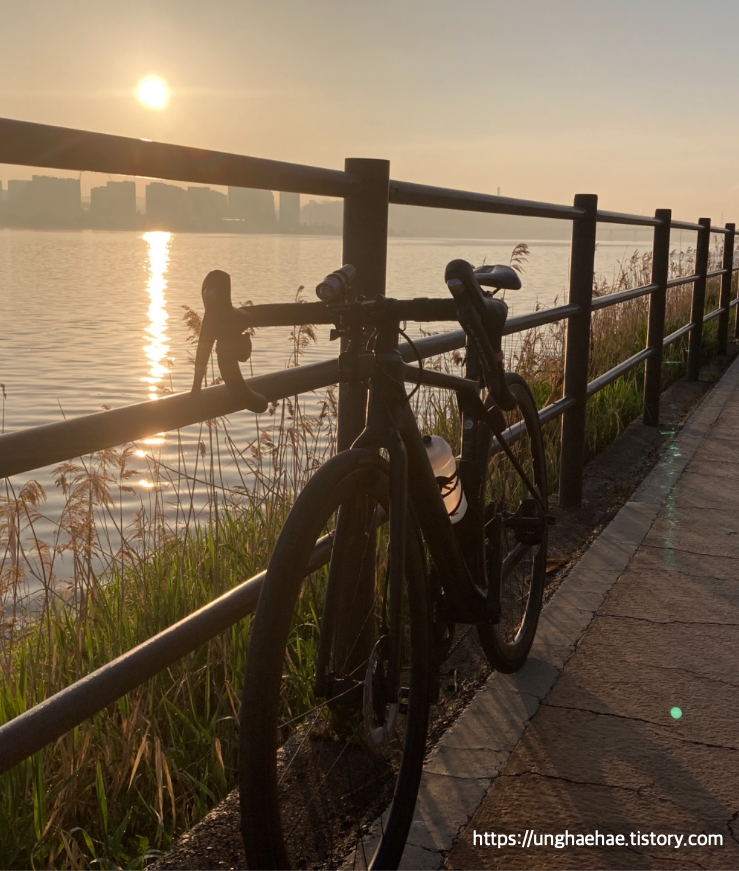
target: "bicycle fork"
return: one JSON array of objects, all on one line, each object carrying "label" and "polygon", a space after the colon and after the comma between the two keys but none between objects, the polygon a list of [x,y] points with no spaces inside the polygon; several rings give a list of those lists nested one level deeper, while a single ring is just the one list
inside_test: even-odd
[{"label": "bicycle fork", "polygon": [[[370,392],[367,425],[354,444],[355,448],[385,449],[389,455],[390,476],[389,548],[387,570],[384,587],[383,622],[380,639],[371,654],[365,679],[365,715],[369,706],[377,712],[389,706],[388,717],[379,716],[383,721],[382,735],[378,735],[376,729],[367,731],[370,742],[378,743],[392,730],[398,709],[402,710],[408,694],[408,688],[401,686],[401,668],[404,640],[403,600],[406,570],[408,491],[408,459],[407,450],[399,431],[399,414],[405,399],[402,383],[393,378],[394,370],[404,365],[397,349],[377,353],[378,369]],[[385,665],[381,681],[375,681],[373,670],[378,659]],[[376,698],[375,693],[380,693],[384,698]]]},{"label": "bicycle fork", "polygon": [[408,464],[406,447],[398,435],[388,447],[390,461],[390,485],[391,489],[390,516],[390,546],[388,572],[388,624],[389,647],[387,681],[387,700],[401,702],[400,669],[403,641],[403,593],[406,559],[406,528]]},{"label": "bicycle fork", "polygon": [[[390,473],[389,549],[383,613],[386,617],[386,624],[381,627],[382,635],[377,645],[383,645],[383,658],[386,664],[386,672],[384,678],[386,704],[403,703],[403,694],[407,689],[400,686],[401,663],[403,648],[403,595],[405,583],[406,549],[406,521],[408,505],[407,493],[408,483],[408,465],[407,450],[397,430],[382,429],[383,439],[379,440],[372,426],[366,428],[355,443],[354,447],[385,448],[389,454]],[[393,436],[388,438],[392,430]]]}]

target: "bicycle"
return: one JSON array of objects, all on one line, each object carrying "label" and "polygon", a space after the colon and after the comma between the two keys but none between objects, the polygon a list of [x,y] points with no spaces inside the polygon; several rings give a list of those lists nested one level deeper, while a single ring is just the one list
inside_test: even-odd
[{"label": "bicycle", "polygon": [[[504,372],[501,342],[508,306],[493,293],[522,286],[516,271],[506,266],[474,268],[460,259],[448,264],[445,277],[453,298],[403,300],[384,298],[347,300],[355,269],[345,265],[317,286],[320,303],[232,307],[227,273],[211,272],[202,286],[205,309],[193,388],[198,390],[215,339],[222,376],[249,409],[264,410],[268,402],[245,383],[237,365],[251,353],[251,326],[331,323],[345,344],[339,359],[342,381],[369,384],[365,427],[350,449],[337,454],[317,470],[297,498],[276,544],[253,621],[242,699],[240,731],[240,793],[243,839],[250,868],[354,866],[395,869],[400,861],[413,816],[425,752],[429,713],[438,688],[439,670],[458,623],[476,624],[481,645],[492,667],[508,673],[521,667],[530,651],[541,607],[546,564],[548,513],[546,463],[536,403],[523,377]],[[463,423],[458,472],[436,477],[406,393],[405,383],[455,390]],[[400,353],[401,322],[458,320],[467,334],[464,378],[406,363]]]}]

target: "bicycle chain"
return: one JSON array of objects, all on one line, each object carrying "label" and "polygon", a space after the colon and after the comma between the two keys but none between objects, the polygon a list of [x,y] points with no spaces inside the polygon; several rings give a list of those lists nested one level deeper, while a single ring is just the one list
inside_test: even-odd
[{"label": "bicycle chain", "polygon": [[470,623],[456,642],[454,642],[450,649],[447,653],[444,661],[447,661],[455,651],[456,651],[466,638],[475,625]]}]

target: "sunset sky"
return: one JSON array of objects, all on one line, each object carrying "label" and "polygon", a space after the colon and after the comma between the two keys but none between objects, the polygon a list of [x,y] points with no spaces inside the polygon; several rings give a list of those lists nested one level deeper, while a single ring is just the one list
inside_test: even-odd
[{"label": "sunset sky", "polygon": [[[2,22],[3,50],[0,56],[0,116],[339,168],[347,156],[388,158],[393,178],[527,198],[567,203],[578,192],[597,192],[602,208],[651,214],[656,207],[670,207],[683,219],[739,220],[739,110],[737,101],[739,12],[738,0],[618,0],[516,0],[374,0],[365,4],[349,0],[239,0],[126,2],[67,0],[4,0]],[[148,73],[162,76],[173,92],[165,109],[153,112],[134,99],[137,82]],[[1,178],[27,177],[32,170],[0,166]]]}]

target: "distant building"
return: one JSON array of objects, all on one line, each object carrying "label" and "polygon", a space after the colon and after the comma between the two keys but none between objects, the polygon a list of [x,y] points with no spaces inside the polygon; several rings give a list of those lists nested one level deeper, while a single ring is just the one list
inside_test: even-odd
[{"label": "distant building", "polygon": [[136,202],[136,186],[134,181],[124,181],[118,182],[108,181],[106,185],[92,188],[90,198],[90,217],[93,225],[124,228],[135,226],[137,217]]},{"label": "distant building", "polygon": [[149,227],[156,229],[168,230],[180,228],[188,223],[188,216],[185,190],[178,186],[153,181],[146,186],[146,222]]},{"label": "distant building", "polygon": [[274,232],[277,226],[273,193],[269,191],[235,187],[228,186],[228,213],[230,218],[240,220],[244,225],[244,229],[255,232]]},{"label": "distant building", "polygon": [[316,228],[341,235],[343,223],[343,200],[328,200],[318,201],[311,199],[301,206],[301,225],[304,230],[314,231]]},{"label": "distant building", "polygon": [[30,184],[30,180],[9,180],[7,197],[8,205],[8,213],[13,216],[22,216],[27,211],[26,200],[26,190]]},{"label": "distant building", "polygon": [[214,210],[216,215],[221,219],[228,214],[228,196],[222,192],[216,191],[211,191],[211,206]]},{"label": "distant building", "polygon": [[189,186],[186,192],[186,205],[188,221],[194,228],[203,230],[218,229],[228,210],[228,199],[226,195],[217,191],[214,191],[207,187],[197,187]]},{"label": "distant building", "polygon": [[300,194],[289,192],[279,192],[279,226],[281,231],[291,233],[299,232],[300,228]]},{"label": "distant building", "polygon": [[60,178],[34,175],[31,180],[10,180],[8,184],[8,194],[9,214],[14,217],[36,223],[55,222],[67,223],[79,221],[82,216],[81,189],[79,179]]},{"label": "distant building", "polygon": [[28,190],[31,196],[34,217],[52,218],[80,218],[82,213],[81,198],[81,187],[79,179],[61,178],[33,175]]},{"label": "distant building", "polygon": [[27,180],[17,180],[13,179],[8,181],[8,187],[4,212],[4,216],[13,220],[23,219],[27,210],[25,203],[25,189],[31,182]]}]

